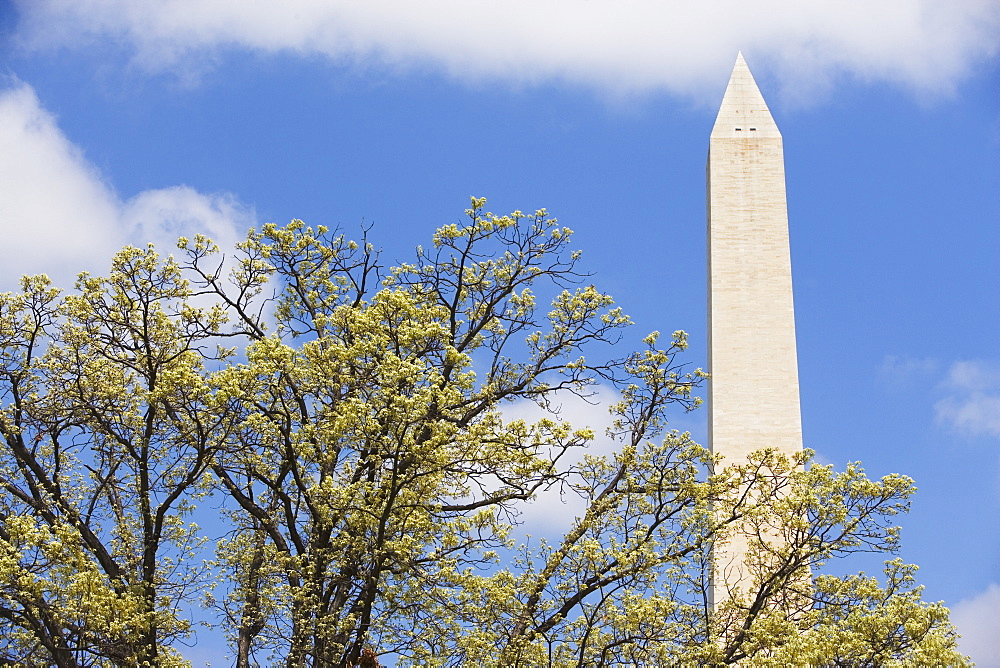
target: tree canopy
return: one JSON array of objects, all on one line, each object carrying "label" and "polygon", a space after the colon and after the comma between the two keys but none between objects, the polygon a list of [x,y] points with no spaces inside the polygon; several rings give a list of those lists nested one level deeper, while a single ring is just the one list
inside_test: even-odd
[{"label": "tree canopy", "polygon": [[[809,450],[793,461],[764,449],[745,462],[721,462],[684,433],[668,429],[670,411],[692,410],[705,373],[682,362],[688,338],[679,330],[663,345],[655,332],[628,347],[630,320],[608,295],[589,284],[569,232],[544,211],[496,216],[474,198],[464,223],[442,226],[410,262],[386,268],[364,230],[357,242],[323,227],[265,225],[225,255],[208,238],[181,239],[173,256],[130,246],[114,257],[107,277],[83,275],[66,295],[41,276],[23,278],[19,292],[0,294],[0,663],[33,666],[178,666],[192,635],[191,609],[228,635],[236,665],[333,666],[376,665],[378,656],[401,665],[455,666],[728,665],[962,665],[946,607],[921,600],[913,568],[892,557],[900,542],[894,518],[907,509],[914,483],[901,474],[870,481],[856,463],[839,472],[811,461]],[[713,611],[708,602],[712,544],[735,531],[750,536],[748,587]],[[515,541],[513,530],[528,502],[552,488],[582,500],[584,509],[558,535]],[[589,397],[599,386],[615,390],[607,434],[562,419],[557,408],[567,394]],[[857,552],[887,553],[884,576],[834,575],[830,560]],[[545,412],[535,421],[508,417],[517,402],[533,402]],[[615,443],[610,455],[592,448],[601,438]]]}]

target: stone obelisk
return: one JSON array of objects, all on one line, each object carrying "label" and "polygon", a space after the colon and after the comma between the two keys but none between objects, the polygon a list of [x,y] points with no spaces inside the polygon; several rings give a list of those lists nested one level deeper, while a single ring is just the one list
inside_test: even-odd
[{"label": "stone obelisk", "polygon": [[[741,54],[737,58],[711,135],[707,172],[708,191],[709,355],[709,447],[727,463],[740,463],[752,451],[771,446],[791,455],[802,449],[802,441],[782,137]],[[713,558],[712,605],[720,603],[746,582],[743,564],[746,541],[737,535],[716,546]]]}]

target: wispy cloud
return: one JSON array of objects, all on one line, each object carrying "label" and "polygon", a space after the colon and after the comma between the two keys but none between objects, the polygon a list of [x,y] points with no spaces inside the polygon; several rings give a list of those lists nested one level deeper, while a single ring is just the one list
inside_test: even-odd
[{"label": "wispy cloud", "polygon": [[982,593],[951,606],[951,619],[958,629],[962,637],[959,645],[962,652],[970,656],[979,668],[1000,668],[1000,617],[997,613],[1000,609],[1000,585],[993,583]]},{"label": "wispy cloud", "polygon": [[894,387],[904,387],[916,382],[926,382],[932,376],[938,372],[942,365],[940,361],[933,358],[916,358],[903,355],[887,355],[877,370],[878,377],[884,384]]},{"label": "wispy cloud", "polygon": [[61,131],[54,116],[42,107],[32,87],[17,81],[11,86],[0,90],[0,246],[5,252],[0,268],[0,291],[14,289],[21,274],[47,273],[61,288],[71,286],[77,273],[84,270],[99,272],[106,268],[112,254],[124,244],[144,245],[153,242],[164,252],[171,252],[178,236],[198,232],[210,235],[226,249],[255,222],[254,211],[229,194],[204,194],[184,185],[142,192],[123,200],[108,181]]},{"label": "wispy cloud", "polygon": [[937,425],[955,430],[967,436],[981,436],[1000,437],[1000,362],[992,360],[958,360],[945,367],[945,363],[935,358],[916,358],[903,355],[887,355],[877,370],[877,378],[885,387],[898,391],[914,387],[924,387],[933,398],[933,415]]},{"label": "wispy cloud", "polygon": [[429,66],[461,79],[501,79],[517,82],[564,80],[604,89],[625,91],[664,90],[701,95],[706,81],[717,83],[740,48],[752,62],[767,61],[788,89],[819,85],[839,73],[900,83],[924,91],[947,91],[977,64],[1000,51],[1000,6],[993,0],[850,0],[807,2],[784,0],[689,2],[682,0],[592,0],[584,3],[567,0],[457,0],[357,2],[350,0],[288,0],[246,3],[216,0],[16,0],[21,12],[20,40],[36,48],[75,46],[84,43],[123,44],[133,51],[135,62],[151,70],[189,71],[211,61],[212,54],[224,47],[325,56],[340,62],[398,67]]},{"label": "wispy cloud", "polygon": [[973,435],[984,435],[1000,437],[1000,363],[982,360],[957,361],[950,367],[947,378],[942,387],[949,394],[935,404],[935,413],[937,421],[941,424],[953,426],[963,432]]}]

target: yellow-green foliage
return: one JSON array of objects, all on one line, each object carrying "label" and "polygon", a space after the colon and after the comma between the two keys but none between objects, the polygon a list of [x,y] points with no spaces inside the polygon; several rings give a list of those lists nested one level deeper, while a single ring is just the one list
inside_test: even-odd
[{"label": "yellow-green foliage", "polygon": [[[631,322],[609,296],[582,282],[571,233],[542,211],[498,216],[485,211],[485,200],[474,198],[465,223],[442,226],[412,262],[383,270],[375,246],[299,222],[252,231],[229,257],[203,236],[179,240],[180,261],[131,247],[116,255],[107,278],[82,276],[75,292],[63,297],[42,277],[26,278],[19,293],[0,295],[0,433],[5,441],[0,467],[0,658],[28,665],[179,665],[178,642],[191,633],[184,610],[204,602],[206,617],[229,633],[237,665],[348,666],[374,651],[394,654],[401,665],[458,666],[773,664],[902,665],[961,663],[944,607],[921,602],[911,568],[891,561],[883,583],[863,576],[813,578],[825,561],[856,551],[893,552],[898,541],[892,518],[905,510],[913,485],[901,475],[870,482],[856,465],[841,473],[762,450],[748,463],[724,466],[683,433],[667,430],[669,411],[694,409],[704,372],[679,366],[687,335],[678,330],[662,348],[653,332],[630,354],[619,343]],[[733,532],[782,538],[750,542],[748,590],[712,613],[706,599],[712,542]],[[567,393],[590,395],[599,382],[618,393],[606,435],[550,415],[534,422],[508,418],[510,402],[532,402],[553,410]],[[517,545],[508,536],[524,504],[554,486],[581,499],[585,509],[557,536]],[[614,442],[614,454],[573,456],[600,438]],[[213,514],[211,531],[193,521]]]}]

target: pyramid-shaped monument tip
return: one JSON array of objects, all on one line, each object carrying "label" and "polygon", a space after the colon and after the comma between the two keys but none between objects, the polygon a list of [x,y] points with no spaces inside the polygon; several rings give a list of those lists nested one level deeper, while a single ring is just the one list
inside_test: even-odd
[{"label": "pyramid-shaped monument tip", "polygon": [[723,137],[747,139],[762,137],[780,137],[780,133],[748,66],[739,51],[712,133],[712,137]]}]

